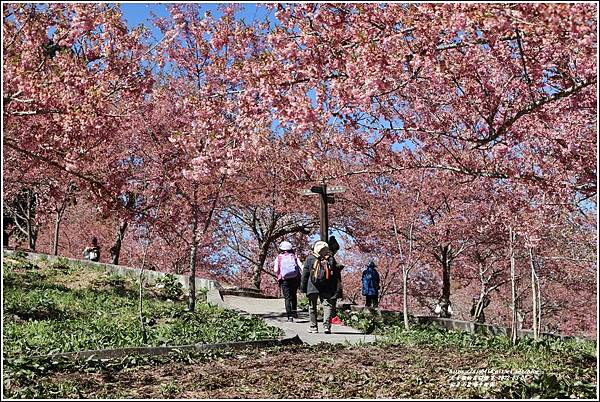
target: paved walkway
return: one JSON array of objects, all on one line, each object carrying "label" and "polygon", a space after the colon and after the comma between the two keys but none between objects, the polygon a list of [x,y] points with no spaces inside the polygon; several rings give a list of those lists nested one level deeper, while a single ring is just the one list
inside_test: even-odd
[{"label": "paved walkway", "polygon": [[280,328],[285,331],[286,337],[293,337],[298,335],[302,341],[308,344],[313,345],[323,342],[330,343],[348,343],[355,344],[368,343],[376,341],[376,335],[367,335],[356,329],[346,326],[333,324],[331,327],[331,334],[323,334],[323,329],[322,322],[319,322],[319,333],[315,334],[308,333],[309,323],[308,312],[299,311],[299,318],[291,322],[287,322],[283,299],[266,299],[236,296],[230,295],[223,295],[223,306],[261,317],[270,325]]}]

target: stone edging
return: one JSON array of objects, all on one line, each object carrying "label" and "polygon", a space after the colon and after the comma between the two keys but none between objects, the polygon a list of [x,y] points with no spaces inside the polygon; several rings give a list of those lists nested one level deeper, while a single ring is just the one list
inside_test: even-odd
[{"label": "stone edging", "polygon": [[105,360],[122,358],[126,356],[157,356],[166,355],[172,352],[200,352],[218,350],[242,350],[250,348],[265,348],[278,346],[299,345],[304,344],[299,337],[296,336],[291,338],[236,342],[231,342],[207,344],[184,345],[178,346],[144,347],[138,347],[114,349],[93,350],[89,351],[70,352],[47,355],[34,356],[33,359],[60,358],[72,361],[86,359]]},{"label": "stone edging", "polygon": [[253,298],[272,299],[276,299],[279,297],[268,295],[263,294],[258,291],[252,289],[240,288],[232,288],[224,289],[222,288],[218,290],[222,296],[227,295],[245,297]]}]

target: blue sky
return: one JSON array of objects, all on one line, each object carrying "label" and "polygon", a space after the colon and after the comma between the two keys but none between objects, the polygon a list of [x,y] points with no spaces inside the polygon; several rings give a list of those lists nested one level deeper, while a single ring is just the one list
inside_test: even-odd
[{"label": "blue sky", "polygon": [[[133,27],[142,23],[148,27],[152,28],[151,17],[151,11],[160,16],[164,16],[168,15],[167,8],[168,2],[158,3],[130,2],[128,3],[120,3],[124,18],[126,19],[129,27]],[[237,3],[243,5],[243,10],[238,14],[239,18],[244,20],[245,22],[250,23],[255,20],[263,20],[269,13],[264,4],[248,3]],[[210,10],[214,17],[218,17],[222,15],[218,10],[219,5],[226,3],[199,3],[204,10]],[[157,39],[161,38],[158,29],[152,29],[153,34]],[[271,21],[276,20],[272,16]]]}]

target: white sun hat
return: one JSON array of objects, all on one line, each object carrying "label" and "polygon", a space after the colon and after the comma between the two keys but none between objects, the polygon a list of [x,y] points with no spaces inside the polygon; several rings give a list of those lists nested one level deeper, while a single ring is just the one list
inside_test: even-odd
[{"label": "white sun hat", "polygon": [[289,251],[293,249],[293,245],[289,242],[288,241],[284,241],[280,243],[279,248],[282,251]]}]

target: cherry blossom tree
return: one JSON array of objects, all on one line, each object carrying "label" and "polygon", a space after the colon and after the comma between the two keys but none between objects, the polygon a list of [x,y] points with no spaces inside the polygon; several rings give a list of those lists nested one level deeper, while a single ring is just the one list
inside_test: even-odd
[{"label": "cherry blossom tree", "polygon": [[[17,223],[29,239],[29,246],[78,257],[83,237],[95,233],[108,250],[113,263],[135,264],[144,259],[152,269],[190,273],[189,309],[195,309],[195,274],[224,278],[270,291],[273,283],[260,280],[278,241],[291,238],[302,248],[316,228],[316,208],[297,191],[322,182],[347,186],[331,208],[330,227],[348,236],[348,280],[346,294],[358,294],[360,264],[373,257],[381,263],[385,306],[403,306],[406,325],[409,311],[430,313],[437,299],[445,308],[451,299],[462,312],[471,302],[465,293],[478,294],[473,319],[502,323],[518,329],[520,314],[537,335],[545,328],[592,332],[596,325],[583,300],[595,293],[597,98],[597,6],[592,4],[419,4],[303,3],[266,5],[274,18],[247,24],[239,18],[237,5],[222,6],[217,17],[198,4],[170,4],[167,15],[153,20],[163,36],[151,44],[149,31],[141,25],[129,29],[117,4],[19,4],[3,5],[4,240]],[[6,214],[11,207],[24,206],[21,216]],[[570,300],[559,295],[565,288],[577,295]],[[485,308],[485,298],[493,294],[493,301]]]}]

